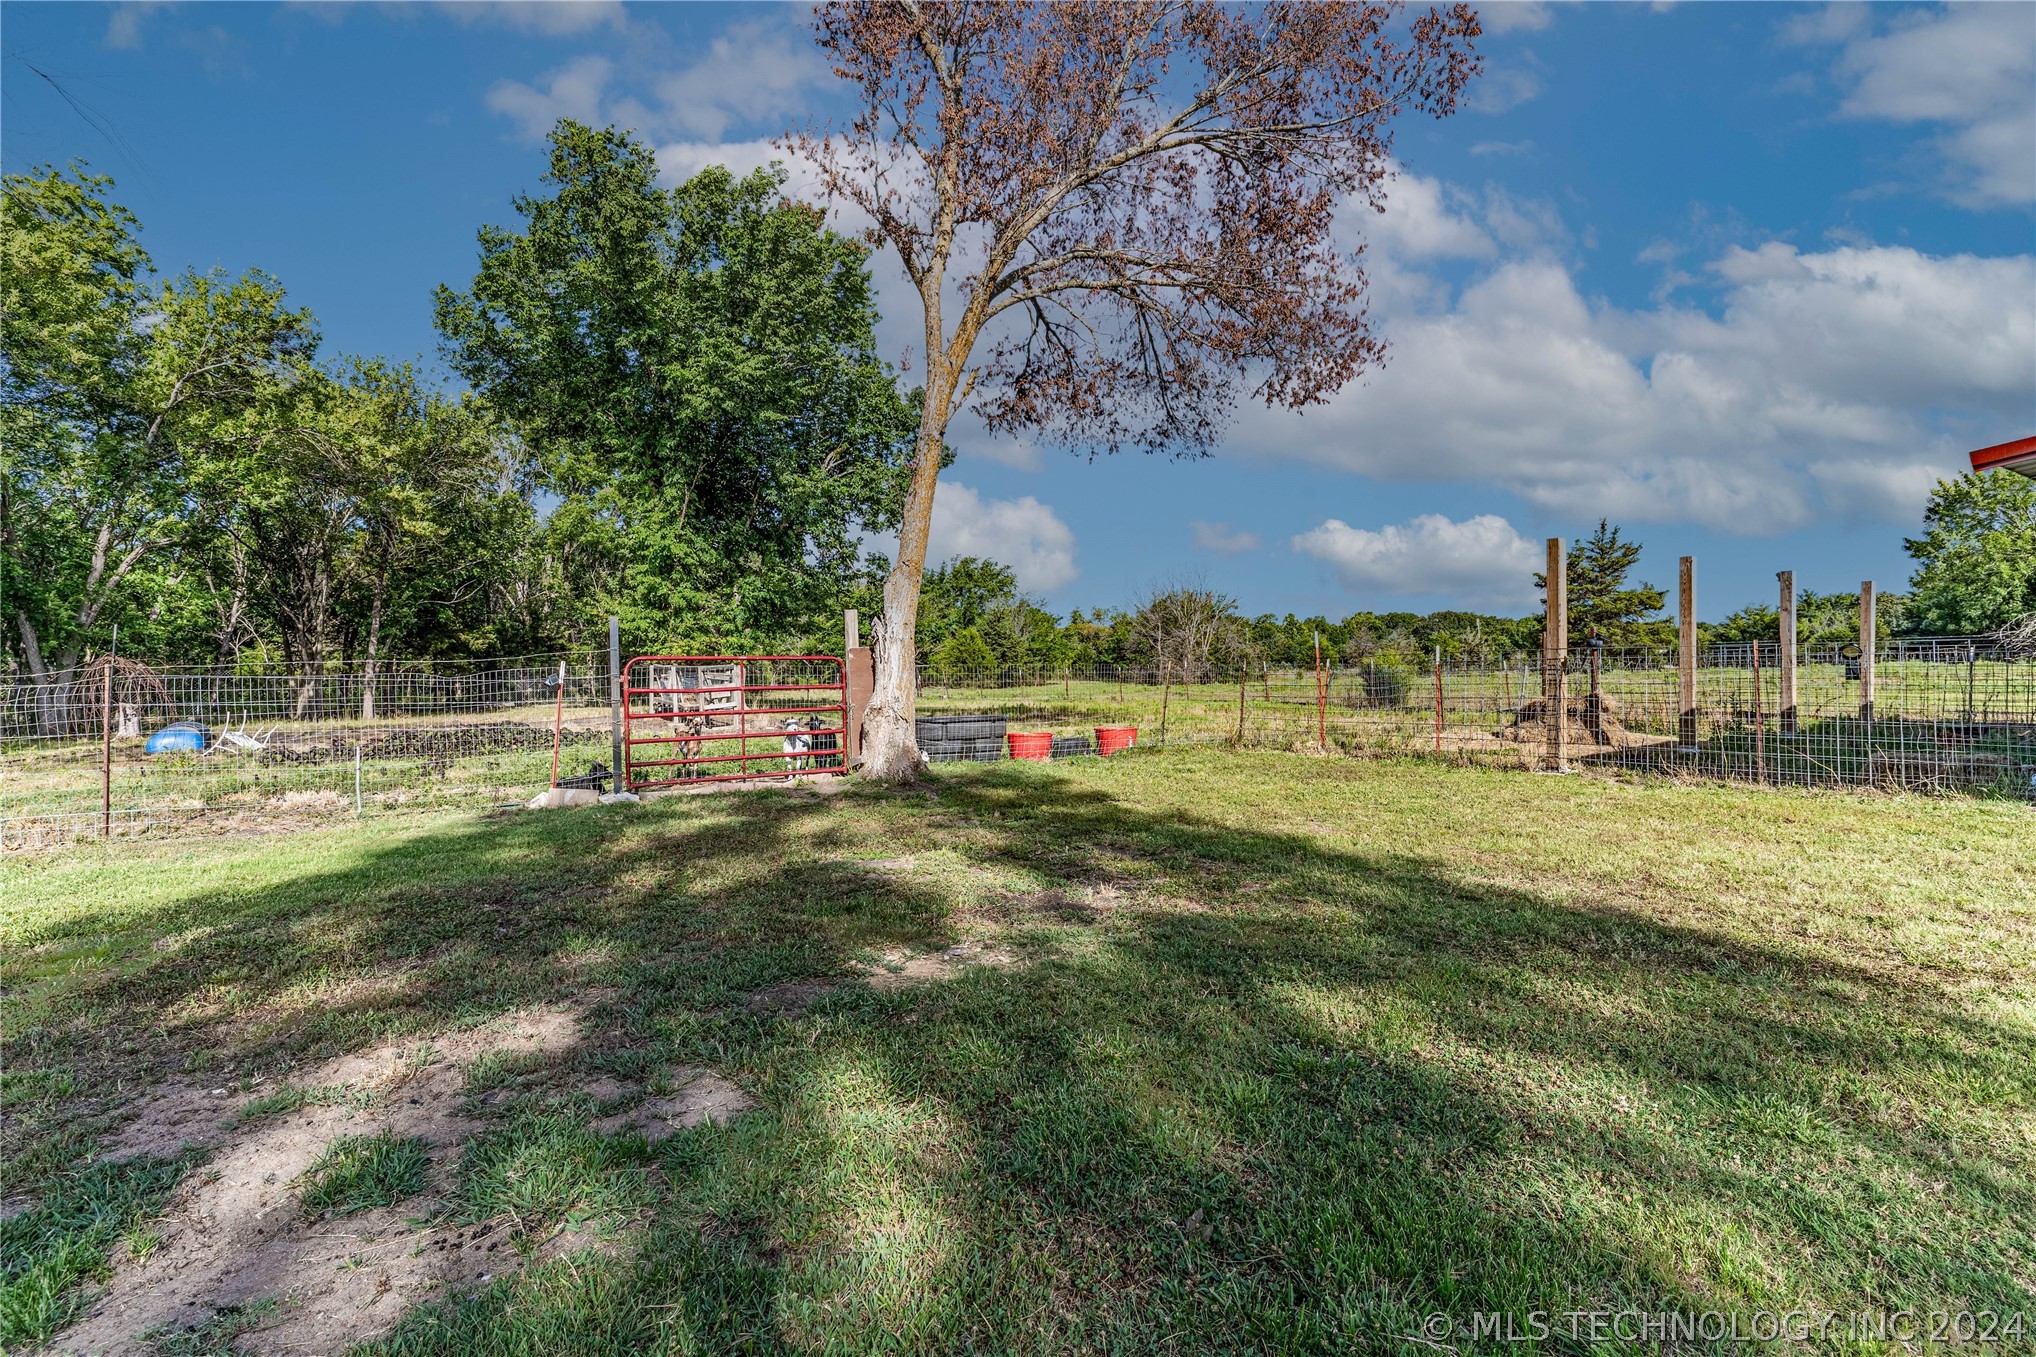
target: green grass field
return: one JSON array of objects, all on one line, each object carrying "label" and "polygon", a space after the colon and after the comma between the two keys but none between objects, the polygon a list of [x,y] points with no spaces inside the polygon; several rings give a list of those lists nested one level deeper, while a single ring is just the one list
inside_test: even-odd
[{"label": "green grass field", "polygon": [[[361,1349],[373,1353],[1658,1352],[1661,1346],[1479,1338],[1479,1312],[1647,1311],[1991,1312],[2022,1335],[1968,1351],[2036,1351],[2036,811],[2009,803],[1810,793],[1213,751],[940,769],[916,792],[770,790],[584,811],[422,815],[265,837],[88,845],[0,862],[0,982],[7,986],[0,1343],[27,1347],[108,1296],[136,1295],[179,1249],[179,1220],[259,1137],[300,1123],[334,1132],[316,1172],[275,1182],[278,1218],[420,1241],[456,1230],[511,1242],[455,1283],[404,1301]],[[150,1341],[284,1350],[304,1288],[338,1283],[279,1269]],[[539,1010],[564,1016],[572,1039],[459,1064],[457,1142],[398,1123],[429,1087],[430,1051],[467,1052],[490,1024]],[[208,1145],[108,1161],[146,1092],[196,1083],[239,1108]],[[603,1127],[632,1108],[714,1079],[753,1105],[660,1138]],[[416,1081],[348,1084],[330,1063],[379,1044],[409,1052]],[[1773,1351],[1898,1352],[1928,1347],[1849,1337],[1844,1326]],[[1696,1340],[1672,1350],[1737,1352],[1762,1344]],[[382,1267],[361,1253],[326,1272]]]}]

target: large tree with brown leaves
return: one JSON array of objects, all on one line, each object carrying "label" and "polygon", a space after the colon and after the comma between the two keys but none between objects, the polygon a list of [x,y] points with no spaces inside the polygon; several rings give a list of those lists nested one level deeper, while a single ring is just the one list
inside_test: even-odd
[{"label": "large tree with brown leaves", "polygon": [[1360,258],[1335,239],[1335,214],[1354,203],[1383,211],[1394,119],[1409,111],[1449,114],[1476,69],[1477,18],[1465,4],[1408,17],[1397,4],[973,3],[861,0],[818,10],[817,40],[859,95],[860,113],[846,125],[791,138],[787,146],[817,165],[830,195],[868,214],[872,242],[895,250],[924,307],[925,398],[899,543],[877,631],[877,677],[866,720],[864,774],[888,782],[913,777],[913,637],[936,485],[951,415],[969,400],[993,432],[1028,432],[1093,448],[1206,453],[1240,392],[1294,409],[1321,401],[1384,356],[1366,315]]}]

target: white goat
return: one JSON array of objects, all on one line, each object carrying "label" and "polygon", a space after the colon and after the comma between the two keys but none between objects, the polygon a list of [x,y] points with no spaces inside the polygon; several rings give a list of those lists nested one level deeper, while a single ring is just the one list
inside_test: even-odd
[{"label": "white goat", "polygon": [[785,719],[784,728],[787,733],[783,739],[783,750],[793,771],[804,771],[812,762],[809,755],[812,745],[812,739],[806,722],[799,717]]}]

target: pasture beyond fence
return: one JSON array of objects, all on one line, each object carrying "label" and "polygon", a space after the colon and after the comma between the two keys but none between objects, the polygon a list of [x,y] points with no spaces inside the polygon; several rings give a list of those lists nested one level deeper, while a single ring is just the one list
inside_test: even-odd
[{"label": "pasture beyond fence", "polygon": [[[1794,657],[1795,706],[1785,708],[1783,658],[1775,645],[1719,647],[1697,652],[1687,692],[1676,652],[1573,650],[1561,661],[1562,703],[1547,698],[1553,679],[1536,656],[1489,663],[1379,663],[1322,669],[1265,666],[1179,675],[1150,667],[920,674],[920,712],[1005,714],[1012,729],[1086,735],[1098,726],[1137,725],[1142,754],[1191,744],[1355,756],[1432,758],[1486,766],[2036,798],[2036,658],[1966,644],[1898,647],[1851,659],[1832,647],[1800,649]],[[555,719],[562,775],[585,775],[594,762],[612,768],[618,713],[607,655],[536,655],[502,660],[248,672],[115,665],[109,693],[103,662],[47,686],[18,681],[0,693],[0,841],[12,846],[99,832],[103,803],[114,833],[192,819],[227,824],[381,812],[443,804],[515,804],[550,784]],[[175,721],[202,727],[201,749],[146,753],[148,737]],[[768,772],[782,733],[772,729],[728,752],[751,755],[744,767]]]}]

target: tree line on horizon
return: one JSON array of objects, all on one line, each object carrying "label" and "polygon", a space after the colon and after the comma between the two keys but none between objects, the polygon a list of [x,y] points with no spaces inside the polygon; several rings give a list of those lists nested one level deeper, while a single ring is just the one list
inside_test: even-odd
[{"label": "tree line on horizon", "polygon": [[[665,189],[649,149],[627,133],[562,122],[551,138],[544,193],[515,199],[520,228],[482,227],[475,277],[433,299],[444,355],[468,390],[439,391],[414,364],[324,351],[315,318],[266,273],[158,275],[110,181],[77,167],[6,176],[0,290],[0,597],[7,673],[42,683],[109,648],[154,664],[362,664],[597,649],[613,613],[631,650],[834,652],[844,606],[877,615],[890,563],[867,543],[897,529],[922,396],[877,356],[868,249],[785,195],[781,169],[738,177],[718,166]],[[1158,587],[1122,606],[1058,614],[1022,591],[1008,566],[963,556],[926,571],[915,629],[919,659],[941,672],[1020,667],[1067,670],[1196,654],[1227,666],[1310,664],[1317,637],[1331,662],[1499,661],[1539,651],[1542,619],[1452,611],[1243,617],[1230,598],[1196,580]],[[1881,595],[1881,635],[1980,633],[2036,611],[2036,483],[1996,472],[1942,482],[1909,549],[1919,564],[1909,593]],[[1606,521],[1569,550],[1572,644],[1597,634],[1618,648],[1673,646],[1662,590],[1631,579],[1641,548]],[[1856,635],[1856,594],[1800,595],[1800,638],[1813,645]],[[1702,629],[1707,643],[1772,638],[1774,605],[1757,603]]]}]

